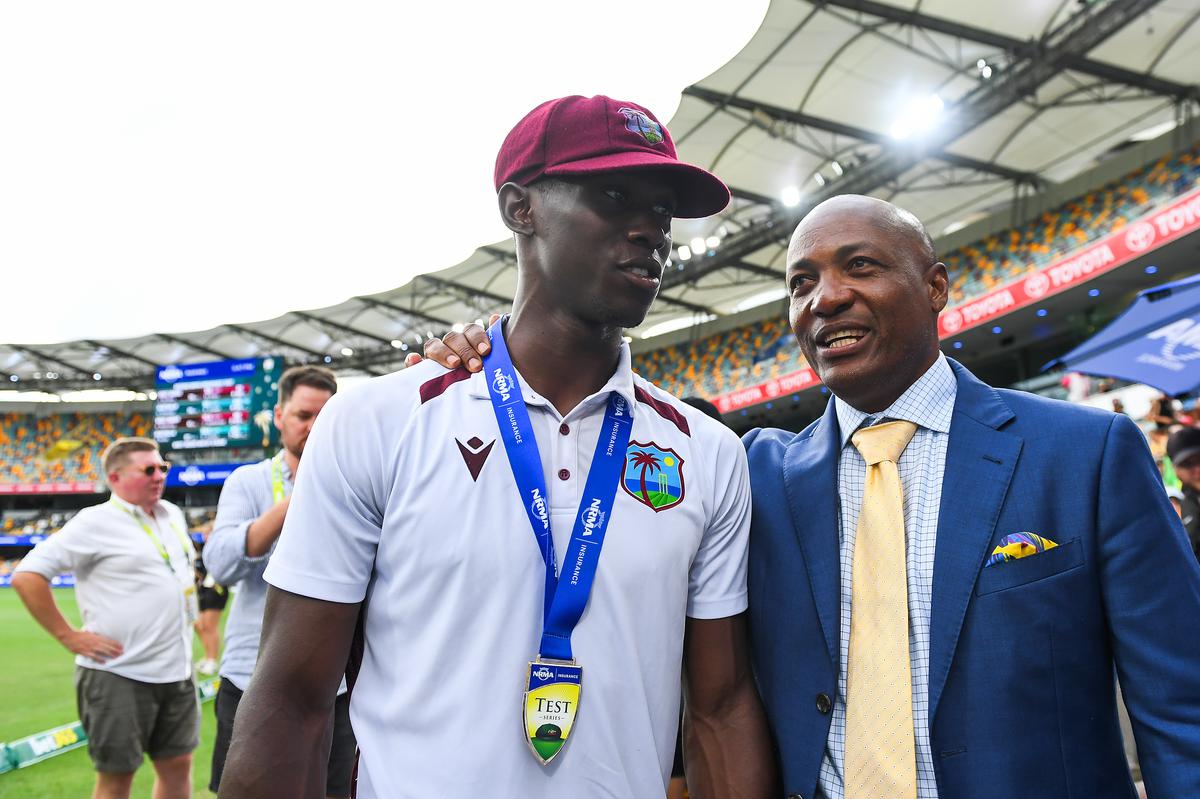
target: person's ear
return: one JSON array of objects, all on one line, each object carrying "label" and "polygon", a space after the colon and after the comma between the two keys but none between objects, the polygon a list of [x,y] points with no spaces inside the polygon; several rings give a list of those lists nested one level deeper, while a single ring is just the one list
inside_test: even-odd
[{"label": "person's ear", "polygon": [[527,235],[533,232],[533,218],[532,193],[530,189],[515,183],[510,182],[502,185],[498,194],[498,204],[502,219],[507,228],[514,233]]},{"label": "person's ear", "polygon": [[925,276],[930,296],[931,305],[935,314],[939,313],[946,307],[948,300],[948,275],[946,266],[940,261],[927,268]]}]

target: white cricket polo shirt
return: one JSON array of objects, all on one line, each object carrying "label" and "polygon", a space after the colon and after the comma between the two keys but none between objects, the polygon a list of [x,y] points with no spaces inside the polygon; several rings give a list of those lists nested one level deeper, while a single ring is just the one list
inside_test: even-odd
[{"label": "white cricket polo shirt", "polygon": [[[152,520],[143,510],[114,496],[110,501],[81,510],[61,530],[45,539],[23,558],[16,571],[37,573],[49,580],[63,572],[74,571],[75,591],[85,630],[107,636],[123,644],[123,654],[104,663],[76,655],[77,666],[106,671],[131,679],[151,683],[169,683],[192,677],[192,626],[188,623],[181,575],[191,576],[190,541],[185,548],[172,525],[187,533],[186,523],[180,509],[168,501],[159,501]],[[158,536],[173,565],[169,569],[151,539],[128,511],[136,513]]]},{"label": "white cricket polo shirt", "polygon": [[351,716],[361,752],[358,796],[385,799],[441,797],[662,797],[675,745],[685,616],[723,619],[746,608],[745,570],[750,504],[745,450],[733,432],[631,373],[628,348],[623,348],[617,370],[606,386],[563,417],[520,378],[542,459],[560,570],[611,389],[627,399],[634,418],[625,476],[617,492],[591,598],[571,641],[584,678],[579,715],[567,747],[545,768],[534,761],[523,735],[521,707],[528,661],[535,655],[541,632],[544,567],[508,462],[483,374],[449,371],[427,362],[339,393],[325,406],[308,441],[285,527],[265,574],[268,582],[287,591],[331,601],[367,603],[364,662],[352,696]]}]

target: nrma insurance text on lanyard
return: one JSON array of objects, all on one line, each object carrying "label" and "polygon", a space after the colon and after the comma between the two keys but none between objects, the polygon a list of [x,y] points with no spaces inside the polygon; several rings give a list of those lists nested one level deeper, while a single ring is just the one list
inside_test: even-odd
[{"label": "nrma insurance text on lanyard", "polygon": [[556,757],[570,736],[577,716],[582,684],[582,668],[573,659],[570,637],[588,602],[619,481],[624,470],[624,460],[633,422],[627,401],[615,391],[609,396],[601,432],[591,463],[564,564],[567,572],[564,579],[558,574],[551,530],[546,483],[537,443],[523,396],[504,339],[502,318],[488,330],[493,348],[483,360],[491,401],[519,493],[545,566],[543,629],[538,655],[528,666],[523,711],[526,738],[535,757],[544,765]]}]

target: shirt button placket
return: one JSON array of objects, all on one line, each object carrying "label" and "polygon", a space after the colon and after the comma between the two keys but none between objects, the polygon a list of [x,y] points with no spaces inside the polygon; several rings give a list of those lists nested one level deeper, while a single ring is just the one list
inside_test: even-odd
[{"label": "shirt button placket", "polygon": [[[561,451],[565,460],[575,454],[571,445],[570,440],[562,442]],[[559,481],[568,481],[571,477],[571,473],[569,469],[564,467],[559,469],[558,474]],[[566,422],[562,422],[559,426],[558,431],[560,436],[567,437],[571,432],[571,428]]]}]

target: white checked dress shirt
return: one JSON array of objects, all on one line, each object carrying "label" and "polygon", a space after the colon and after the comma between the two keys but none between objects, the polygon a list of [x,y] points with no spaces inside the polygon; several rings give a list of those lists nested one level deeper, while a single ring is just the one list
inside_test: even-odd
[{"label": "white checked dress shirt", "polygon": [[937,799],[937,789],[930,745],[928,697],[932,587],[937,529],[950,426],[957,387],[955,376],[944,355],[939,355],[937,361],[885,411],[876,415],[866,414],[835,398],[841,445],[838,470],[840,533],[840,646],[838,684],[827,747],[819,775],[819,787],[827,799],[844,799],[843,773],[845,746],[847,668],[851,620],[852,570],[856,531],[866,476],[866,463],[849,439],[859,427],[887,420],[908,420],[919,427],[901,456],[897,467],[903,487],[914,726],[917,763],[917,799]]}]

